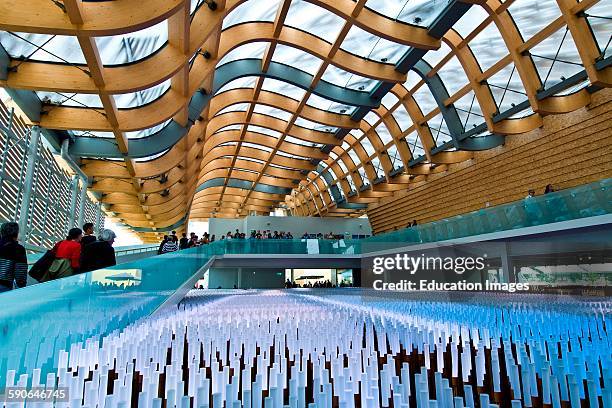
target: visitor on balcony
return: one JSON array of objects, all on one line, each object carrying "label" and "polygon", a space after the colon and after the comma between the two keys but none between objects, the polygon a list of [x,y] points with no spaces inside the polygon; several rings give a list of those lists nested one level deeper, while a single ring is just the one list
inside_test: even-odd
[{"label": "visitor on balcony", "polygon": [[83,229],[84,235],[81,240],[81,246],[85,246],[90,244],[96,241],[97,239],[95,235],[94,234],[94,224],[88,222],[83,225]]},{"label": "visitor on balcony", "polygon": [[179,247],[177,235],[173,235],[169,237],[169,238],[163,245],[161,251],[162,254],[178,251]]},{"label": "visitor on balcony", "polygon": [[18,243],[19,227],[17,223],[13,222],[6,222],[0,228],[0,292],[10,291],[16,286],[20,288],[26,286],[27,278],[27,258],[25,248]]},{"label": "visitor on balcony", "polygon": [[180,250],[187,249],[189,244],[189,240],[186,233],[183,233],[179,243],[179,248]]},{"label": "visitor on balcony", "polygon": [[534,197],[535,197],[535,190],[533,189],[529,189],[528,191],[528,195],[524,198],[526,199],[530,199]]},{"label": "visitor on balcony", "polygon": [[111,229],[104,229],[100,234],[99,239],[94,242],[82,247],[81,254],[81,272],[87,272],[105,268],[116,265],[116,261],[115,252],[112,246],[117,235]]},{"label": "visitor on balcony", "polygon": [[545,188],[544,193],[545,195],[551,193],[555,191],[555,190],[552,184],[547,184]]},{"label": "visitor on balcony", "polygon": [[168,235],[164,235],[164,237],[162,241],[159,246],[158,251],[157,250],[158,255],[163,253],[162,252],[163,246],[164,246],[167,241],[168,243],[169,237]]}]

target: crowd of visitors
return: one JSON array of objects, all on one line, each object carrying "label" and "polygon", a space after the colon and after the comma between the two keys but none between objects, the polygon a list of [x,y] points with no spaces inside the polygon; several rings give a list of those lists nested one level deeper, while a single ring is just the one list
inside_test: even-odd
[{"label": "crowd of visitors", "polygon": [[[116,265],[115,253],[112,246],[116,237],[115,233],[111,230],[103,229],[98,237],[93,234],[95,226],[91,223],[83,224],[83,229],[75,228],[70,229],[65,239],[56,243],[53,248],[47,251],[32,267],[29,272],[30,276],[40,282],[44,282],[81,273]],[[0,292],[6,291],[26,286],[28,270],[26,250],[19,242],[19,225],[14,222],[6,222],[0,228]]]},{"label": "crowd of visitors", "polygon": [[296,282],[292,282],[291,280],[287,279],[285,283],[285,288],[328,288],[345,287],[349,287],[352,285],[342,282],[337,285],[333,284],[330,280],[318,280],[313,283],[309,281],[301,285]]},{"label": "crowd of visitors", "polygon": [[[547,184],[545,187],[543,194],[546,195],[553,192],[557,191],[552,184]],[[536,196],[536,193],[534,189],[530,189],[528,190],[528,194],[525,198],[527,199],[532,198]]]},{"label": "crowd of visitors", "polygon": [[[162,254],[190,248],[197,246],[208,244],[216,240],[216,236],[205,233],[201,238],[192,232],[188,238],[185,232],[179,240],[176,231],[172,231],[171,235],[165,235],[158,249],[158,254]],[[290,231],[252,230],[249,236],[237,229],[233,232],[228,230],[227,234],[221,236],[220,240],[265,240],[269,239],[290,240],[295,238]],[[329,239],[336,240],[343,239],[344,235],[331,233],[311,233],[305,232],[300,239]]]}]

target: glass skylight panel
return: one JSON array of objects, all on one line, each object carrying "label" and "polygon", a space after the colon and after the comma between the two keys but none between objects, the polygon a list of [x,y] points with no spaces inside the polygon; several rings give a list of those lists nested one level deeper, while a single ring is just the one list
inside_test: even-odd
[{"label": "glass skylight panel", "polygon": [[95,37],[95,41],[99,51],[101,60],[104,65],[114,65],[130,63],[146,58],[160,49],[168,40],[168,24],[166,19],[154,25],[134,32],[112,36],[100,37]]},{"label": "glass skylight panel", "polygon": [[136,131],[129,132],[125,132],[127,139],[136,139],[146,137],[156,133],[160,131],[170,123],[172,118],[153,127]]},{"label": "glass skylight panel", "polygon": [[403,86],[409,91],[420,82],[422,78],[414,71],[409,71],[407,75],[407,79],[404,83]]},{"label": "glass skylight panel", "polygon": [[317,72],[322,62],[322,60],[311,54],[296,48],[281,44],[278,44],[275,49],[272,59],[272,61],[288,65],[313,75]]},{"label": "glass skylight panel", "polygon": [[392,19],[396,19],[414,25],[428,27],[438,15],[440,11],[448,2],[444,0],[403,0],[399,1],[381,0],[368,0],[365,6],[375,11]]},{"label": "glass skylight panel", "polygon": [[424,55],[423,59],[433,68],[445,57],[451,52],[449,46],[445,43],[441,41],[441,47],[437,50],[433,50],[429,51]]},{"label": "glass skylight panel", "polygon": [[374,154],[375,154],[375,150],[371,142],[368,137],[362,138],[359,142],[366,152],[367,156],[370,157]]},{"label": "glass skylight panel", "polygon": [[393,140],[392,136],[387,128],[384,123],[380,123],[375,129],[375,130],[383,145],[385,145]]},{"label": "glass skylight panel", "polygon": [[147,104],[161,97],[171,86],[171,79],[169,79],[151,88],[148,88],[140,91],[124,94],[119,94],[113,95],[117,108],[121,109],[126,108],[131,108]]},{"label": "glass skylight panel", "polygon": [[243,88],[253,88],[256,83],[257,77],[253,76],[246,76],[239,78],[235,79],[229,82],[220,88],[216,93],[217,94],[230,90],[234,89]]},{"label": "glass skylight panel", "polygon": [[242,146],[247,147],[259,149],[268,152],[272,152],[273,150],[272,148],[265,146],[253,143],[247,142],[242,142]]},{"label": "glass skylight panel", "polygon": [[470,7],[466,13],[454,24],[452,28],[458,32],[463,38],[467,37],[470,33],[484,21],[489,15],[485,9],[479,5],[475,7]]},{"label": "glass skylight panel", "polygon": [[247,130],[247,131],[259,133],[264,134],[271,136],[272,136],[278,139],[282,134],[282,133],[268,128],[255,125],[248,125]]},{"label": "glass skylight panel", "polygon": [[376,156],[372,158],[371,162],[376,174],[377,178],[378,178],[385,175],[384,170],[378,156]]},{"label": "glass skylight panel", "polygon": [[469,46],[476,58],[483,72],[489,68],[508,54],[508,50],[502,37],[495,24],[492,23],[487,25],[485,29],[480,32],[473,40],[469,42]]},{"label": "glass skylight panel", "polygon": [[222,27],[224,30],[232,26],[246,22],[257,21],[264,21],[273,22],[275,19],[276,13],[279,6],[280,0],[249,0],[239,5],[224,18]]},{"label": "glass skylight panel", "polygon": [[264,90],[282,95],[296,100],[301,100],[306,92],[305,90],[289,83],[271,78],[266,78],[263,83],[262,88]]},{"label": "glass skylight panel", "polygon": [[134,159],[134,161],[139,162],[145,162],[153,160],[162,156],[167,153],[170,149],[167,149],[163,151],[154,155],[149,156],[145,157],[139,158]]},{"label": "glass skylight panel", "polygon": [[299,160],[303,160],[305,161],[309,160],[309,158],[304,156],[301,156],[285,152],[281,150],[277,150],[276,154],[280,156],[291,158]]},{"label": "glass skylight panel", "polygon": [[57,105],[74,107],[97,108],[102,108],[103,106],[99,96],[96,94],[63,93],[41,91],[35,91],[40,100],[44,103],[53,105]]},{"label": "glass skylight panel", "polygon": [[16,32],[12,33],[0,31],[0,44],[12,58],[18,59],[24,57],[34,61],[55,62],[62,63],[85,64],[86,61],[76,37],[70,36],[27,33]]},{"label": "glass skylight panel", "polygon": [[224,108],[218,112],[215,116],[218,116],[226,113],[233,112],[243,112],[247,110],[250,105],[249,103],[236,103],[238,104],[233,104]]},{"label": "glass skylight panel", "polygon": [[456,56],[454,56],[444,64],[438,72],[439,77],[441,78],[450,96],[453,95],[465,85],[469,83],[469,81],[461,64]]},{"label": "glass skylight panel", "polygon": [[393,144],[387,149],[387,153],[391,162],[393,169],[399,168],[403,165],[402,161],[396,146],[397,145]]},{"label": "glass skylight panel", "polygon": [[396,109],[392,111],[392,115],[395,120],[402,131],[402,132],[412,126],[413,122],[405,108],[401,103]]},{"label": "glass skylight panel", "polygon": [[338,156],[333,150],[329,152],[329,157],[333,160],[335,161],[336,160],[340,157]]},{"label": "glass skylight panel", "polygon": [[612,55],[612,49],[610,19],[612,15],[612,4],[608,1],[600,1],[587,10],[587,19],[598,44],[600,52],[604,58]]},{"label": "glass skylight panel", "polygon": [[298,117],[295,122],[295,125],[305,128],[315,130],[331,133],[335,132],[338,128],[331,126],[312,121],[309,120],[302,117]]},{"label": "glass skylight panel", "polygon": [[239,46],[233,49],[229,52],[225,54],[221,60],[217,63],[217,67],[236,60],[247,59],[251,58],[262,59],[265,51],[269,44],[270,43],[257,41],[258,42],[250,42]]},{"label": "glass skylight panel", "polygon": [[[328,168],[327,168],[334,181],[336,181],[340,179],[339,176],[330,165]],[[338,184],[338,190],[340,191],[340,195],[343,196],[343,193],[341,188]]]},{"label": "glass skylight panel", "polygon": [[231,131],[240,130],[242,127],[242,125],[238,124],[231,124],[233,125],[228,125],[221,128],[214,133],[218,133],[226,131]]},{"label": "glass skylight panel", "polygon": [[361,162],[358,155],[354,149],[352,148],[351,148],[347,150],[347,152],[350,158],[353,162],[355,166],[358,166]]},{"label": "glass skylight panel", "polygon": [[287,121],[293,116],[290,112],[277,108],[268,106],[269,105],[255,104],[254,112],[258,113],[277,118],[282,120]]},{"label": "glass skylight panel", "polygon": [[545,89],[568,78],[577,73],[581,72],[584,68],[571,34],[566,27],[557,31],[530,50],[531,57],[537,69],[544,89]]},{"label": "glass skylight panel", "polygon": [[361,177],[364,185],[369,185],[369,180],[365,171],[363,167],[361,167],[356,170]]},{"label": "glass skylight panel", "polygon": [[350,29],[341,45],[341,49],[361,57],[364,58],[369,58],[370,54],[380,37],[379,37],[364,30],[355,25],[353,25]]},{"label": "glass skylight panel", "polygon": [[338,160],[337,159],[337,163],[345,174],[348,174],[349,172],[347,167],[342,159]]},{"label": "glass skylight panel", "polygon": [[372,126],[377,122],[381,119],[380,118],[377,114],[372,111],[370,111],[364,116],[363,120],[364,120],[371,126]]},{"label": "glass skylight panel", "polygon": [[322,144],[319,144],[302,140],[298,138],[296,138],[288,135],[284,137],[284,141],[285,141],[303,146],[310,147],[314,147],[318,148],[322,146]]},{"label": "glass skylight panel", "polygon": [[427,84],[424,84],[416,90],[413,94],[415,100],[419,106],[421,110],[423,115],[426,115],[436,108],[438,107],[437,103],[432,94]]},{"label": "glass skylight panel", "polygon": [[[256,159],[258,158],[253,158],[246,156],[238,155],[237,158],[239,160],[243,160],[257,163],[262,164],[266,163],[265,162],[264,160]],[[273,167],[281,167],[279,166],[273,165],[275,166]]]},{"label": "glass skylight panel", "polygon": [[353,179],[353,178],[351,174],[347,174],[346,177],[347,182],[348,182],[350,187],[350,191],[355,191],[356,189]]},{"label": "glass skylight panel", "polygon": [[556,0],[516,0],[507,8],[512,17],[522,36],[525,41],[529,39],[561,15],[561,12],[557,4]]},{"label": "glass skylight panel", "polygon": [[471,91],[455,102],[454,105],[459,116],[465,131],[470,131],[474,127],[484,123],[485,120],[478,102],[475,98],[475,92]]},{"label": "glass skylight panel", "polygon": [[336,39],[346,20],[320,7],[303,0],[293,0],[287,14],[285,21],[285,25],[293,27],[314,35],[327,41],[330,42]]},{"label": "glass skylight panel", "polygon": [[426,154],[423,148],[421,139],[416,131],[412,131],[405,139],[408,144],[414,160]]},{"label": "glass skylight panel", "polygon": [[382,104],[389,110],[393,108],[393,107],[399,100],[396,95],[388,91],[382,99]]},{"label": "glass skylight panel", "polygon": [[497,105],[499,112],[503,112],[509,109],[514,105],[517,105],[528,99],[520,77],[513,64],[512,63],[507,66],[491,77],[487,81]]},{"label": "glass skylight panel", "polygon": [[330,112],[346,115],[350,115],[356,107],[350,105],[342,104],[335,102],[333,102],[327,110]]},{"label": "glass skylight panel", "polygon": [[311,94],[308,99],[306,103],[308,105],[322,110],[326,110],[330,107],[333,102],[333,101],[327,99],[314,94]]},{"label": "glass skylight panel", "polygon": [[379,81],[372,79],[363,77],[344,70],[333,65],[329,65],[322,76],[322,80],[337,85],[360,91],[370,91]]},{"label": "glass skylight panel", "polygon": [[428,125],[432,134],[434,141],[435,145],[439,146],[452,139],[450,132],[442,115],[438,114],[428,121]]}]

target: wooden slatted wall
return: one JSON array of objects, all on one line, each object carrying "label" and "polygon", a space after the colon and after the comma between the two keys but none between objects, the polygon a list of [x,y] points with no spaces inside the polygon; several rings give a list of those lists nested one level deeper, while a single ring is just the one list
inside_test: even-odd
[{"label": "wooden slatted wall", "polygon": [[567,114],[545,116],[543,127],[524,134],[508,136],[505,145],[489,151],[477,152],[471,161],[450,166],[445,172],[429,176],[427,181],[420,183],[370,206],[368,214],[374,232],[378,233],[404,227],[411,220],[416,219],[420,224],[484,208],[488,203],[492,206],[517,200],[525,196],[530,188],[535,188],[537,195],[542,194],[546,184],[551,183],[557,188],[567,188],[591,182],[612,176],[612,89],[604,89],[592,95],[592,101],[589,106]]}]

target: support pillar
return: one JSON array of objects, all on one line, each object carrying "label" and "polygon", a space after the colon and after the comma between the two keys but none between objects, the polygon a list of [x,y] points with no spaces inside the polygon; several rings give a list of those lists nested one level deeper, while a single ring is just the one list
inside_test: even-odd
[{"label": "support pillar", "polygon": [[509,255],[508,247],[508,243],[504,242],[502,245],[500,257],[501,259],[501,265],[502,273],[501,282],[506,283],[516,283],[516,278],[514,272],[514,267],[511,259]]},{"label": "support pillar", "polygon": [[32,190],[38,154],[38,147],[40,136],[40,126],[32,126],[30,133],[30,140],[27,147],[27,164],[25,177],[24,179],[23,192],[19,216],[19,228],[22,241],[27,242],[29,236],[28,223],[30,205],[32,194]]},{"label": "support pillar", "polygon": [[77,200],[78,184],[78,176],[74,175],[70,183],[71,197],[69,213],[68,215],[70,220],[68,224],[68,228],[74,228],[77,220],[74,217],[76,209]]},{"label": "support pillar", "polygon": [[86,205],[87,195],[87,180],[83,179],[81,179],[82,187],[80,193],[81,193],[80,200],[78,220],[78,225],[75,227],[81,228],[84,223]]}]

